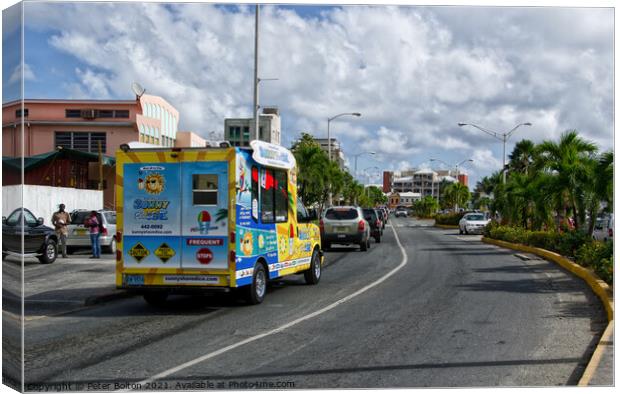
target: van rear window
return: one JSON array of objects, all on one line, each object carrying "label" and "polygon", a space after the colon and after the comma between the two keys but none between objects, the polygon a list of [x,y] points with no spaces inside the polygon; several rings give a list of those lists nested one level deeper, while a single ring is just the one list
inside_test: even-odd
[{"label": "van rear window", "polygon": [[358,213],[356,209],[331,209],[327,210],[326,215],[325,214],[326,219],[335,220],[352,220],[358,218]]}]

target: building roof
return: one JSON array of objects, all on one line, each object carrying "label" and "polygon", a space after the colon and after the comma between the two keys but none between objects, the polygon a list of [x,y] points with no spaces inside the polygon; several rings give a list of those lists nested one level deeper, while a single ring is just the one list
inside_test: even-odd
[{"label": "building roof", "polygon": [[[64,148],[61,149],[41,154],[23,158],[23,169],[27,170],[35,168],[51,162],[57,159],[68,159],[90,161],[98,161],[99,157],[98,154]],[[14,169],[21,170],[22,168],[22,158],[18,157],[2,157],[2,164]],[[115,158],[113,157],[103,155],[103,165],[110,166],[115,165]]]},{"label": "building roof", "polygon": [[410,198],[417,197],[421,197],[421,195],[420,193],[408,192],[402,192],[404,193],[400,193],[400,197],[412,197]]},{"label": "building roof", "polygon": [[421,169],[423,170],[416,171],[415,174],[436,174],[436,172],[432,170],[428,169]]},{"label": "building roof", "polygon": [[442,176],[440,179],[442,182],[443,180],[454,183],[459,181],[455,178],[450,176]]}]

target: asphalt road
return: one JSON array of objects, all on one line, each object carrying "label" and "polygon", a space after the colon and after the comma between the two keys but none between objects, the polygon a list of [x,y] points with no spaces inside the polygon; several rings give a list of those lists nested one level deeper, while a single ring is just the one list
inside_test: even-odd
[{"label": "asphalt road", "polygon": [[286,278],[271,285],[264,304],[250,307],[230,296],[206,297],[172,297],[166,307],[156,309],[145,304],[141,298],[130,298],[78,310],[74,312],[30,320],[25,323],[25,374],[27,384],[44,383],[64,383],[64,390],[111,390],[136,387],[143,389],[292,388],[365,388],[519,386],[576,385],[606,323],[603,307],[585,284],[544,259],[521,260],[514,252],[481,243],[478,236],[459,236],[457,230],[437,230],[414,219],[391,219],[403,249],[389,226],[380,245],[374,243],[368,252],[339,247],[327,252],[324,274],[318,286],[303,285],[303,277]]}]

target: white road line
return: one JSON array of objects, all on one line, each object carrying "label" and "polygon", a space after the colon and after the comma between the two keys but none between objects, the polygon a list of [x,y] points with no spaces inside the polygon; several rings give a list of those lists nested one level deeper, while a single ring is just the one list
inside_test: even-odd
[{"label": "white road line", "polygon": [[[246,339],[213,352],[204,355],[164,371],[138,383],[138,386],[143,386],[156,380],[164,378],[197,364],[247,344],[277,333],[279,333],[304,321],[311,319],[331,310],[344,303],[360,295],[382,283],[401,269],[407,264],[408,256],[394,228],[392,228],[398,245],[403,256],[399,265],[379,279],[349,295],[327,306],[301,318],[295,320],[274,329]],[[133,390],[117,390],[123,392],[128,392]]]}]

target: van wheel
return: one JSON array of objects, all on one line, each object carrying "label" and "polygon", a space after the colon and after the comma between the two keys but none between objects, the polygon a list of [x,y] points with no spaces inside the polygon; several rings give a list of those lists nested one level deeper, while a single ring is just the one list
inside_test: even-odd
[{"label": "van wheel", "polygon": [[360,244],[360,251],[367,251],[368,249],[368,241],[364,241],[364,239]]},{"label": "van wheel", "polygon": [[310,268],[304,272],[304,277],[306,284],[311,285],[315,285],[319,282],[321,275],[321,260],[318,252],[315,248],[312,255]]},{"label": "van wheel", "polygon": [[166,301],[168,296],[168,292],[164,291],[151,291],[143,294],[143,297],[146,302],[150,305],[156,307],[160,307],[164,305]]},{"label": "van wheel", "polygon": [[56,260],[58,251],[57,250],[57,246],[55,241],[49,238],[45,243],[43,250],[43,254],[38,257],[39,261],[43,264],[51,264]]},{"label": "van wheel", "polygon": [[262,303],[265,297],[267,285],[267,274],[264,267],[261,263],[256,263],[254,269],[253,277],[251,285],[245,287],[245,298],[248,303],[254,305]]}]

